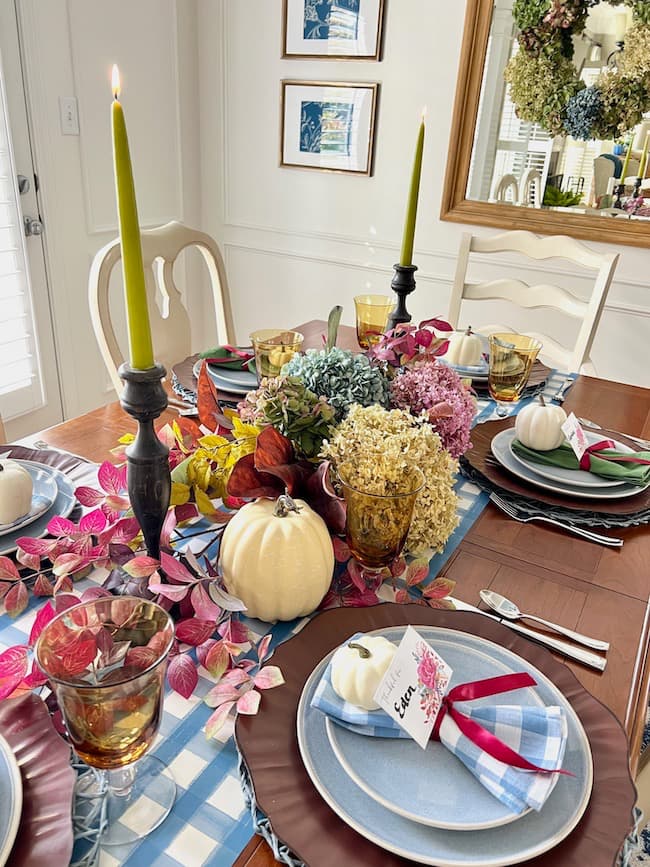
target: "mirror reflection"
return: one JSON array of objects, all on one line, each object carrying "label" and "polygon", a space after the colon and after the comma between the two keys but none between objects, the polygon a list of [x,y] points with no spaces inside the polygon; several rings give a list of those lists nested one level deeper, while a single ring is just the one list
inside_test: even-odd
[{"label": "mirror reflection", "polygon": [[[543,45],[540,77],[547,69],[543,62],[551,53],[558,105],[576,105],[573,117],[576,137],[564,133],[566,111],[549,111],[539,109],[544,82],[536,83],[528,66],[526,81],[521,72],[518,22],[522,23],[523,0],[495,0],[494,5],[466,195],[471,200],[602,216],[620,220],[648,220],[650,216],[650,182],[648,166],[648,143],[650,139],[650,112],[643,113],[642,100],[632,104],[626,130],[620,115],[604,123],[605,107],[600,105],[600,119],[588,112],[603,81],[613,84],[637,47],[632,34],[629,53],[625,55],[627,36],[633,33],[634,22],[631,8],[603,2],[589,9],[585,19]],[[515,104],[515,95],[528,91],[532,92],[528,101]],[[600,128],[609,138],[588,137]],[[523,40],[539,38],[532,28]],[[562,40],[571,40],[572,49],[562,45]],[[566,56],[572,54],[570,70]]]}]

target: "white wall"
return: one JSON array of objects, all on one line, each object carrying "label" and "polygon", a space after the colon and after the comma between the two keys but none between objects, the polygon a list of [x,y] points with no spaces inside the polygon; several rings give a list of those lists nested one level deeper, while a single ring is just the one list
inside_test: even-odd
[{"label": "white wall", "polygon": [[[427,0],[388,0],[383,62],[281,60],[281,0],[197,0],[201,136],[202,227],[222,242],[233,300],[236,329],[242,341],[254,327],[294,324],[312,318],[325,318],[333,303],[344,304],[344,321],[353,324],[353,296],[361,291],[387,292],[398,253],[417,127],[422,106],[427,105],[428,123],[414,259],[419,266],[417,290],[408,303],[415,319],[445,312],[461,232],[468,228],[438,220],[446,160],[465,5]],[[334,81],[379,81],[381,85],[377,127],[374,177],[365,178],[279,167],[280,82],[283,78]],[[650,320],[649,250],[621,247],[621,259],[593,351],[599,375],[650,387],[647,359]],[[563,282],[580,292],[588,287],[564,262],[554,270]],[[519,271],[504,259],[503,268]]]}]

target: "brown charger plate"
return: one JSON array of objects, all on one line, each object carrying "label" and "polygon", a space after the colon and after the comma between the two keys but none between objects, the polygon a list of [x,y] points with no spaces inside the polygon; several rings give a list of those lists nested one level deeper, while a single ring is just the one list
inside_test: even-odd
[{"label": "brown charger plate", "polygon": [[12,867],[56,867],[69,864],[73,848],[72,805],[76,774],[70,764],[70,748],[54,729],[44,702],[30,693],[21,697],[0,702],[0,732],[10,745],[20,768],[23,787],[23,805],[19,829],[8,863]]},{"label": "brown charger plate", "polygon": [[566,697],[579,716],[590,742],[594,766],[594,783],[590,804],[576,829],[554,849],[525,863],[533,867],[612,867],[625,838],[632,828],[636,791],[628,769],[628,745],[622,728],[615,716],[583,688],[573,673],[544,649],[511,632],[505,627],[478,614],[432,610],[416,605],[383,604],[369,608],[329,610],[315,617],[299,634],[276,649],[272,662],[282,669],[286,684],[265,693],[257,716],[237,716],[235,737],[252,779],[257,806],[268,816],[276,836],[310,867],[339,867],[353,863],[357,867],[390,867],[414,863],[385,851],[361,836],[341,820],[321,798],[307,774],[298,751],[296,721],[298,703],[306,680],[321,659],[355,632],[409,624],[452,628],[488,639],[522,656],[545,674]]},{"label": "brown charger plate", "polygon": [[554,494],[548,490],[527,484],[504,469],[487,462],[486,458],[492,458],[491,443],[494,437],[502,431],[514,427],[516,418],[511,417],[506,419],[486,422],[478,425],[472,430],[471,437],[473,448],[466,452],[461,460],[480,473],[495,486],[516,495],[569,510],[582,511],[587,509],[591,512],[615,515],[632,515],[650,509],[650,488],[622,499],[584,499]]}]

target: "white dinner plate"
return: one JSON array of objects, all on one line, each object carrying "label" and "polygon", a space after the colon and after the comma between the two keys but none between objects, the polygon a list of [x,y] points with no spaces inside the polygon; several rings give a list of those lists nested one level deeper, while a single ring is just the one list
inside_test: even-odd
[{"label": "white dinner plate", "polygon": [[53,469],[51,467],[33,462],[16,459],[10,459],[24,467],[30,474],[33,484],[33,491],[30,511],[10,524],[0,524],[0,537],[29,525],[50,508],[57,496],[58,489]]},{"label": "white dinner plate", "polygon": [[[510,441],[510,450],[515,460],[539,476],[556,482],[567,483],[575,487],[586,488],[593,488],[616,487],[626,484],[625,480],[611,479],[606,479],[588,471],[567,469],[560,467],[541,464],[528,459],[516,453],[512,447],[512,441]],[[589,446],[598,442],[604,437],[585,431]],[[613,440],[616,450],[630,454],[634,453],[632,449],[617,441]]]},{"label": "white dinner plate", "polygon": [[494,437],[491,443],[492,454],[501,465],[515,476],[536,487],[573,498],[592,499],[621,499],[633,496],[645,490],[650,484],[642,487],[627,483],[614,487],[603,486],[586,488],[577,486],[567,483],[555,482],[542,477],[536,472],[516,460],[510,448],[511,443],[515,435],[514,427],[500,432]]},{"label": "white dinner plate", "polygon": [[[532,811],[507,825],[465,832],[431,827],[415,822],[388,809],[351,782],[339,764],[327,736],[325,714],[310,706],[313,694],[331,655],[320,662],[305,684],[297,712],[298,745],[307,772],[321,796],[339,817],[360,834],[380,847],[415,862],[442,867],[503,867],[533,858],[557,845],[575,828],[589,803],[593,779],[593,764],[588,740],[580,722],[569,702],[551,681],[528,662],[510,651],[484,639],[456,630],[416,625],[416,629],[436,648],[438,641],[449,641],[484,654],[480,675],[475,668],[476,655],[468,652],[466,665],[459,656],[459,670],[454,672],[452,683],[472,680],[490,670],[495,675],[517,671],[529,672],[535,679],[537,697],[546,705],[560,705],[565,712],[568,725],[567,747],[563,766],[576,776],[561,775],[541,812]],[[466,778],[468,788],[457,786],[451,792],[459,814],[471,814],[469,795],[479,784],[461,763],[457,761],[458,779]],[[392,762],[383,760],[381,770],[399,780],[407,791],[415,782],[403,773],[397,759]],[[398,644],[406,627],[393,627],[375,631]],[[531,702],[529,689],[508,698],[496,697],[496,701]],[[443,781],[435,774],[427,780],[428,791],[443,789]]]},{"label": "white dinner plate", "polygon": [[0,791],[2,795],[0,799],[0,866],[7,864],[19,828],[22,806],[22,780],[19,766],[11,747],[4,738],[0,735]]},{"label": "white dinner plate", "polygon": [[[67,517],[77,503],[74,493],[74,485],[65,474],[51,467],[47,467],[51,472],[56,482],[57,488],[57,494],[54,501],[50,507],[29,525],[29,529],[15,529],[0,538],[0,556],[16,551],[17,541],[20,537],[27,535],[37,539],[46,535],[48,522],[56,516]],[[46,466],[35,462],[21,461],[24,465],[31,464],[40,467]]]}]

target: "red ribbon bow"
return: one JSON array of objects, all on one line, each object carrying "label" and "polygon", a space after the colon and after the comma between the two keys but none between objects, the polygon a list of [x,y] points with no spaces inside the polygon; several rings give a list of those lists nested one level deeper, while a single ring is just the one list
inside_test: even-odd
[{"label": "red ribbon bow", "polygon": [[557,773],[572,776],[571,772],[560,769],[548,769],[540,767],[530,762],[480,725],[455,707],[455,702],[474,700],[530,686],[536,686],[536,681],[527,673],[521,672],[458,685],[450,690],[444,698],[432,731],[432,738],[438,741],[441,723],[445,715],[449,714],[463,734],[486,753],[501,762],[523,770],[545,773]]},{"label": "red ribbon bow", "polygon": [[646,465],[650,465],[650,460],[639,458],[632,454],[621,455],[621,454],[615,456],[600,454],[603,449],[616,449],[616,443],[610,439],[606,439],[593,444],[587,447],[579,462],[579,466],[581,470],[589,471],[591,467],[591,455],[594,454],[600,459],[616,463],[633,463]]}]

